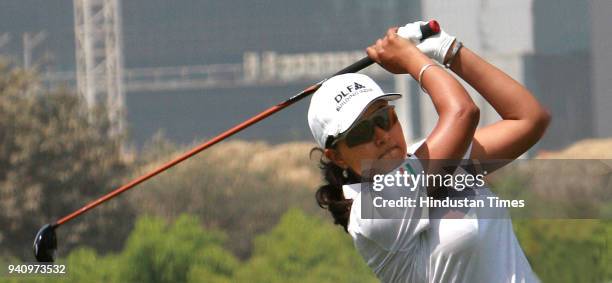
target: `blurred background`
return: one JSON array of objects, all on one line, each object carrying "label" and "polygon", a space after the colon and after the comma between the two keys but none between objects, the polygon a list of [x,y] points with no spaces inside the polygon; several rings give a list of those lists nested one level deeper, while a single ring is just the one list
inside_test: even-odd
[{"label": "blurred background", "polygon": [[[551,112],[554,119],[547,133],[526,157],[573,159],[612,159],[612,28],[612,2],[605,0],[496,1],[490,0],[382,1],[317,0],[313,1],[77,0],[0,0],[0,260],[1,266],[32,260],[31,244],[36,230],[44,223],[54,221],[130,179],[296,93],[366,55],[364,50],[391,27],[422,19],[436,19],[448,33],[455,35],[468,47],[528,87]],[[67,264],[70,276],[54,278],[60,281],[177,282],[294,281],[313,282],[332,281],[355,282],[375,280],[344,233],[314,201],[314,192],[321,183],[316,157],[309,159],[308,152],[314,145],[306,120],[307,99],[267,119],[176,168],[77,219],[59,230],[59,260]],[[514,221],[516,233],[535,270],[544,282],[609,282],[612,278],[611,220],[536,220],[522,219]],[[393,76],[375,65],[363,71],[376,79],[386,91],[403,92],[404,98],[396,103],[408,141],[417,141],[433,128],[437,116],[429,100],[408,75]],[[482,126],[495,121],[500,117],[470,88],[471,95],[480,106]],[[515,193],[518,185],[511,176],[499,186]],[[5,282],[49,279],[5,277]],[[609,197],[609,181],[599,188]],[[567,209],[581,209],[568,202]]]}]

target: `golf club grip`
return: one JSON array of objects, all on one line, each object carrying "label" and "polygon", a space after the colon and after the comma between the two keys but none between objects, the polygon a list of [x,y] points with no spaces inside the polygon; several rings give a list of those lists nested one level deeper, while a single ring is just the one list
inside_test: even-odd
[{"label": "golf club grip", "polygon": [[[367,56],[348,66],[334,74],[333,76],[349,73],[355,73],[373,64],[375,62]],[[439,33],[440,31],[439,23],[435,20],[430,20],[427,24],[421,25],[420,29],[422,34],[422,38],[421,41]]]},{"label": "golf club grip", "polygon": [[358,61],[348,66],[334,74],[332,77],[335,76],[348,73],[355,73],[373,64],[374,62],[372,59],[366,56]]}]

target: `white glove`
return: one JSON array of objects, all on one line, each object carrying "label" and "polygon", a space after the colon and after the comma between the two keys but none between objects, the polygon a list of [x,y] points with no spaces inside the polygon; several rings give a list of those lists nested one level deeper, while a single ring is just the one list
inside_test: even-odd
[{"label": "white glove", "polygon": [[418,20],[417,22],[410,23],[398,29],[398,35],[411,41],[416,45],[418,49],[430,58],[441,64],[444,64],[444,59],[456,37],[450,35],[446,33],[441,29],[439,33],[428,38],[421,42],[422,35],[420,27],[429,23]]}]

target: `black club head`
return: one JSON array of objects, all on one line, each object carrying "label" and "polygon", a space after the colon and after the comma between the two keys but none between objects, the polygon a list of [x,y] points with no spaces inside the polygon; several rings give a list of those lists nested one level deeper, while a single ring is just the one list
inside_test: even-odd
[{"label": "black club head", "polygon": [[57,248],[57,239],[55,231],[55,226],[50,224],[46,224],[40,229],[36,235],[33,246],[35,257],[38,262],[53,262],[55,257],[55,253]]}]

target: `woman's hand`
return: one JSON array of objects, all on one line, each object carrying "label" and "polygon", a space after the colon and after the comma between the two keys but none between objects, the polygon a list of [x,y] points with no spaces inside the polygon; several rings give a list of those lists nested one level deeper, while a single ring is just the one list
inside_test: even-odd
[{"label": "woman's hand", "polygon": [[415,74],[423,63],[422,62],[426,57],[417,49],[413,43],[408,40],[401,37],[397,34],[398,27],[393,27],[388,29],[387,33],[383,38],[379,39],[372,45],[366,49],[368,56],[374,61],[390,72],[396,74],[409,73],[416,77]]},{"label": "woman's hand", "polygon": [[455,41],[456,37],[448,34],[441,28],[440,32],[422,41],[421,26],[429,23],[422,21],[418,21],[416,22],[410,23],[398,29],[397,32],[399,36],[408,39],[415,44],[418,49],[429,57],[441,64],[445,64],[448,60],[452,49],[453,44]]}]

